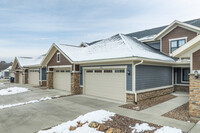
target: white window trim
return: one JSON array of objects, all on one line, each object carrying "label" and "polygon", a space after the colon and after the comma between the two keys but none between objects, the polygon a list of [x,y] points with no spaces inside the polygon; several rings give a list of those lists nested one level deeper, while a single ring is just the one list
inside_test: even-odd
[{"label": "white window trim", "polygon": [[[188,68],[188,67],[184,67],[182,68],[181,69],[181,83],[189,83],[189,81],[183,81],[183,68]],[[189,68],[189,69],[190,69],[191,68]]]},{"label": "white window trim", "polygon": [[[57,59],[56,57],[57,63],[60,63],[60,52],[57,53]],[[59,56],[59,62],[58,59],[58,54]]]},{"label": "white window trim", "polygon": [[[170,42],[172,41],[184,39],[186,40],[186,44],[187,42],[187,38],[189,37],[182,37],[178,38],[175,38],[169,39],[169,54],[170,56],[173,52],[171,54],[171,43]],[[180,48],[180,47],[179,46],[179,48]]]}]

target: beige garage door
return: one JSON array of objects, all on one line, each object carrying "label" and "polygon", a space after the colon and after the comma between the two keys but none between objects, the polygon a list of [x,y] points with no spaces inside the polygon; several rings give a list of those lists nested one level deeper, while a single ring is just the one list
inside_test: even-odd
[{"label": "beige garage door", "polygon": [[39,70],[37,69],[35,70],[29,70],[28,77],[28,82],[29,84],[39,86]]},{"label": "beige garage door", "polygon": [[106,69],[98,70],[93,69],[95,70],[85,70],[84,87],[84,92],[86,95],[90,95],[100,97],[114,100],[121,101],[125,102],[125,98],[126,82],[125,69]]},{"label": "beige garage door", "polygon": [[22,72],[19,72],[19,84],[22,84],[22,80],[23,82],[22,77]]},{"label": "beige garage door", "polygon": [[53,80],[53,87],[56,89],[62,90],[70,92],[71,86],[71,79],[70,70],[68,69],[54,69]]}]

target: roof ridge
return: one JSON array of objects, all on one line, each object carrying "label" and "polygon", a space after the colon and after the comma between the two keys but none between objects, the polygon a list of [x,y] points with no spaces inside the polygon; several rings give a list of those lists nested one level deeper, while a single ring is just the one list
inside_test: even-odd
[{"label": "roof ridge", "polygon": [[81,47],[79,46],[67,44],[59,44],[61,45],[74,47]]},{"label": "roof ridge", "polygon": [[132,56],[134,56],[133,52],[134,54],[134,52],[130,45],[127,43],[123,36],[126,36],[124,34],[120,33],[119,34],[119,35],[122,39],[123,41],[128,47],[131,52]]}]

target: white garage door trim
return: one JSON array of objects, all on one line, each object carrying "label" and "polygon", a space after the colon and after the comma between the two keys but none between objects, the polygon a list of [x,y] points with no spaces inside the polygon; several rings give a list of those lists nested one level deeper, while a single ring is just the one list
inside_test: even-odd
[{"label": "white garage door trim", "polygon": [[[65,90],[63,91],[71,92],[71,69],[69,68],[56,68],[58,69],[54,69],[53,72],[53,88],[60,90]],[[64,86],[67,86],[65,87],[59,86],[61,85],[63,84],[64,82]]]},{"label": "white garage door trim", "polygon": [[[123,102],[126,102],[126,94],[127,90],[126,92],[127,82],[126,84],[127,80],[127,75],[126,77],[127,70],[127,66],[104,66],[102,67],[84,67],[83,70],[83,94],[87,95],[86,92],[86,82],[85,84],[86,80],[85,82],[86,76],[85,78],[86,74],[85,75],[87,69],[88,70],[95,70],[93,69],[97,70],[100,69],[98,70],[105,69],[112,69],[114,74],[115,71],[113,70],[119,69],[123,69],[124,71],[124,79],[125,77],[124,82],[124,98]],[[114,99],[110,99],[105,97],[105,100],[106,99],[117,101]],[[104,97],[100,97],[100,98],[104,98]],[[121,99],[118,100],[121,101]],[[103,71],[102,73],[104,73]]]},{"label": "white garage door trim", "polygon": [[[40,81],[39,77],[40,73],[39,74],[39,69],[29,69],[28,74],[28,84],[35,85],[39,86],[39,79]],[[34,76],[35,76],[35,77],[34,78]]]}]

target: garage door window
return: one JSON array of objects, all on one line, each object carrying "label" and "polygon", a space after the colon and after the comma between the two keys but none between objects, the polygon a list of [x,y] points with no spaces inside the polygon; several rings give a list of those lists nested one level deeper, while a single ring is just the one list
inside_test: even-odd
[{"label": "garage door window", "polygon": [[88,70],[85,72],[89,73],[93,73],[93,70]]},{"label": "garage door window", "polygon": [[66,70],[66,72],[70,72],[70,70]]},{"label": "garage door window", "polygon": [[56,70],[56,72],[59,72],[59,70]]},{"label": "garage door window", "polygon": [[112,73],[112,70],[104,70],[104,73]]},{"label": "garage door window", "polygon": [[124,73],[126,71],[122,70],[115,70],[115,73]]},{"label": "garage door window", "polygon": [[102,73],[102,70],[95,70],[95,73]]},{"label": "garage door window", "polygon": [[61,72],[64,72],[64,70],[61,70]]}]

